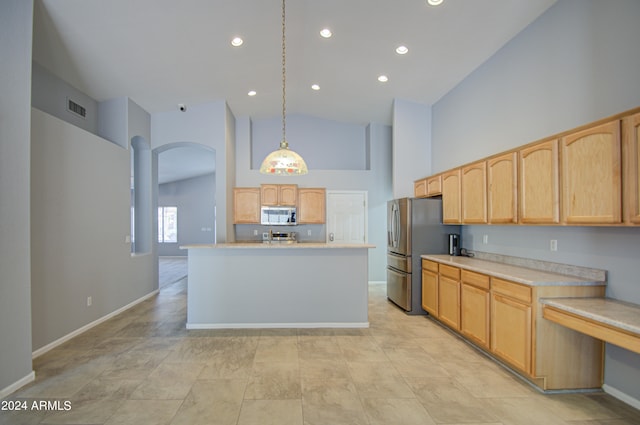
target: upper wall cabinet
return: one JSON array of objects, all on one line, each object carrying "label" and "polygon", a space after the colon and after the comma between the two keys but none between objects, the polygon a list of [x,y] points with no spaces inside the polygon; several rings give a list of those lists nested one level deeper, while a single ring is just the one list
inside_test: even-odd
[{"label": "upper wall cabinet", "polygon": [[414,182],[414,195],[416,198],[420,198],[427,197],[427,178],[425,178]]},{"label": "upper wall cabinet", "polygon": [[620,121],[616,120],[611,122],[600,125],[565,136],[561,139],[562,177],[562,222],[569,224],[612,224],[621,222],[621,142]]},{"label": "upper wall cabinet", "polygon": [[267,184],[263,184],[261,187],[261,203],[265,206],[296,206],[297,202],[297,185]]},{"label": "upper wall cabinet", "polygon": [[443,223],[448,224],[461,224],[461,202],[460,169],[456,169],[442,174],[442,197],[443,219]]},{"label": "upper wall cabinet", "polygon": [[493,224],[504,223],[517,223],[517,152],[511,152],[488,160],[487,162],[488,204],[487,203],[488,222]]},{"label": "upper wall cabinet", "polygon": [[436,175],[419,180],[414,182],[414,196],[419,198],[424,197],[430,197],[437,196],[442,194],[442,175]]},{"label": "upper wall cabinet", "polygon": [[483,224],[487,223],[486,161],[482,161],[463,167],[461,173],[461,192],[462,200],[461,204],[462,210],[462,223],[467,224]]},{"label": "upper wall cabinet", "polygon": [[323,188],[302,188],[298,190],[298,224],[324,224],[326,221],[326,190]]},{"label": "upper wall cabinet", "polygon": [[260,189],[256,188],[248,188],[246,187],[242,188],[238,187],[234,189],[234,224],[260,224]]},{"label": "upper wall cabinet", "polygon": [[625,181],[624,188],[624,199],[623,203],[625,212],[625,222],[632,224],[640,224],[640,113],[624,118],[623,124],[624,146],[623,145],[625,161],[624,166],[624,177]]},{"label": "upper wall cabinet", "polygon": [[519,191],[518,195],[519,201],[519,222],[525,224],[559,224],[559,192],[558,169],[558,140],[549,140],[519,150]]}]

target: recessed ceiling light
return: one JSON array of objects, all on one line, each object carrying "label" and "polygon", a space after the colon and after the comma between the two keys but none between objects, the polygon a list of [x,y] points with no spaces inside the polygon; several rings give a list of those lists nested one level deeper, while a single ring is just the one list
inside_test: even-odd
[{"label": "recessed ceiling light", "polygon": [[243,39],[239,37],[234,37],[231,42],[232,46],[237,47],[241,46],[243,43]]},{"label": "recessed ceiling light", "polygon": [[247,93],[249,97],[250,96],[254,96],[258,93],[256,91],[252,90]]},{"label": "recessed ceiling light", "polygon": [[401,55],[408,53],[408,49],[406,46],[402,45],[401,45],[396,48],[396,52]]},{"label": "recessed ceiling light", "polygon": [[320,31],[320,35],[324,38],[330,38],[332,35],[331,29],[325,28]]},{"label": "recessed ceiling light", "polygon": [[317,84],[313,84],[312,83],[311,88],[316,91],[320,90],[320,86]]},{"label": "recessed ceiling light", "polygon": [[388,82],[388,76],[384,75],[381,75],[377,78],[379,82]]},{"label": "recessed ceiling light", "polygon": [[443,0],[427,0],[427,3],[432,6],[437,6],[443,3]]}]

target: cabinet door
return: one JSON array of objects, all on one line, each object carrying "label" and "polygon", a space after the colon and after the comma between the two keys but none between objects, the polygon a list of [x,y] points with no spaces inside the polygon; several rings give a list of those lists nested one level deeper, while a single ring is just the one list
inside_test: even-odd
[{"label": "cabinet door", "polygon": [[448,224],[461,224],[461,210],[460,205],[461,201],[460,184],[460,169],[459,169],[442,174],[442,197],[443,219],[443,223]]},{"label": "cabinet door", "polygon": [[306,188],[298,190],[298,209],[297,211],[299,224],[324,224],[326,221],[326,192],[324,188]]},{"label": "cabinet door", "polygon": [[621,223],[621,166],[620,161],[621,149],[620,120],[610,122],[569,135],[562,138],[562,221],[568,223],[592,224]]},{"label": "cabinet door", "polygon": [[519,153],[519,182],[520,186],[519,197],[519,222],[529,224],[548,224],[559,223],[559,194],[558,171],[558,140],[550,140],[522,149]]},{"label": "cabinet door", "polygon": [[532,325],[532,314],[530,305],[493,293],[491,297],[491,351],[515,367],[526,373],[531,375]]},{"label": "cabinet door", "polygon": [[461,178],[462,212],[462,223],[469,224],[482,224],[487,223],[487,202],[486,179],[486,161],[482,161],[462,168]]},{"label": "cabinet door", "polygon": [[264,206],[274,206],[278,205],[278,185],[272,184],[263,184],[260,188],[260,192],[261,198],[260,203]]},{"label": "cabinet door", "polygon": [[438,318],[438,275],[432,271],[422,268],[422,308],[435,318]]},{"label": "cabinet door", "polygon": [[512,152],[487,160],[488,197],[488,223],[517,223],[517,152]]},{"label": "cabinet door", "polygon": [[260,189],[256,188],[234,188],[234,224],[260,224]]},{"label": "cabinet door", "polygon": [[460,327],[461,333],[480,345],[489,348],[489,331],[490,301],[489,292],[485,290],[461,282],[461,318]]},{"label": "cabinet door", "polygon": [[624,134],[625,142],[624,146],[625,152],[625,171],[624,176],[625,180],[624,191],[624,204],[626,221],[635,224],[640,224],[640,113],[624,119]]},{"label": "cabinet door", "polygon": [[442,175],[438,175],[427,178],[427,196],[431,197],[432,196],[442,195]]},{"label": "cabinet door", "polygon": [[438,281],[438,311],[439,319],[444,323],[456,330],[460,330],[460,282],[440,274]]},{"label": "cabinet door", "polygon": [[297,185],[278,185],[278,205],[285,206],[296,206],[297,202]]},{"label": "cabinet door", "polygon": [[414,182],[414,196],[417,198],[427,197],[427,178],[420,180]]}]

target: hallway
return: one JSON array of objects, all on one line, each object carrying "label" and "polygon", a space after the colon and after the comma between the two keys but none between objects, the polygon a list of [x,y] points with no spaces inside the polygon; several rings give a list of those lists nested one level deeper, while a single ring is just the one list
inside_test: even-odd
[{"label": "hallway", "polygon": [[186,331],[186,278],[163,288],[159,294],[35,359],[36,381],[10,396],[10,400],[32,403],[47,400],[71,403],[68,411],[0,411],[0,424],[131,424],[328,425],[499,424],[630,425],[640,423],[640,412],[604,393],[543,395],[426,317],[408,316],[387,301],[385,285],[371,284],[369,298],[371,327],[366,329],[194,330]]}]

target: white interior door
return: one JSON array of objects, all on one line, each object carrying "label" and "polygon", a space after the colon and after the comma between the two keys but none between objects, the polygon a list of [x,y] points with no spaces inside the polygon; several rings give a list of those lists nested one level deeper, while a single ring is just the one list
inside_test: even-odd
[{"label": "white interior door", "polygon": [[367,243],[368,239],[367,232],[367,191],[327,191],[327,242],[331,244],[362,244]]}]

